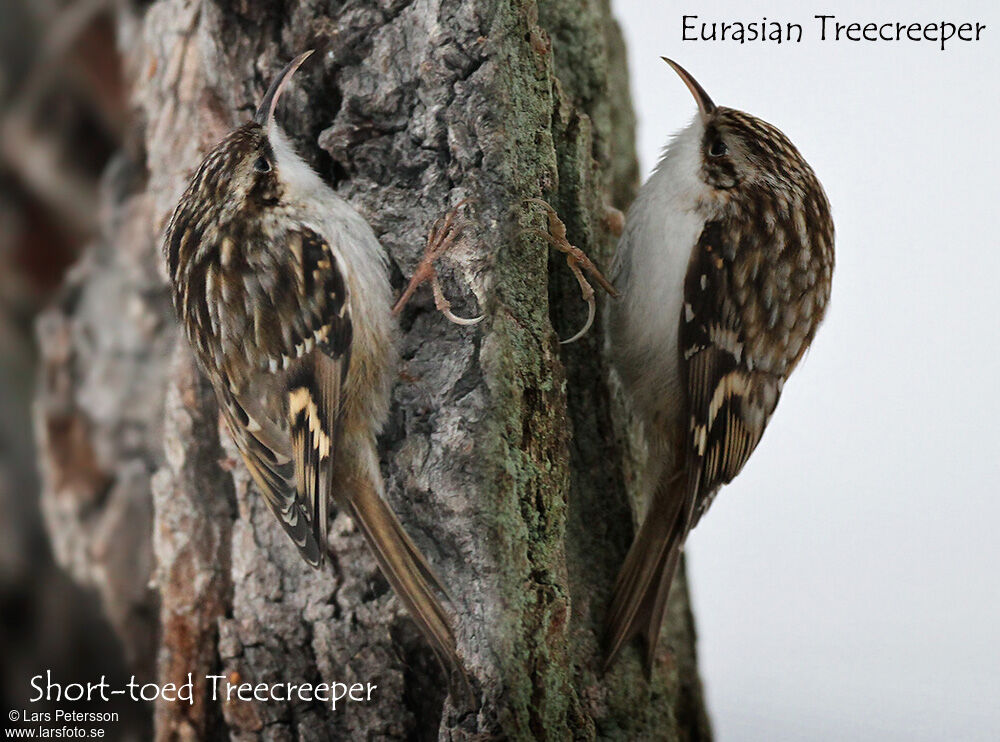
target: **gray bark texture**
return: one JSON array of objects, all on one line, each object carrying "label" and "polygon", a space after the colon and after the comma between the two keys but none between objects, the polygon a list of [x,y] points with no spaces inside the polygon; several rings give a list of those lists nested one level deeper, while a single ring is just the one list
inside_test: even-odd
[{"label": "gray bark texture", "polygon": [[[38,323],[42,360],[35,420],[43,473],[43,511],[58,561],[81,583],[95,588],[139,678],[164,683],[196,679],[195,704],[159,703],[153,711],[156,739],[708,739],[709,733],[695,661],[693,623],[682,578],[671,603],[662,660],[648,681],[633,650],[607,675],[600,673],[599,628],[614,579],[633,532],[632,490],[638,460],[602,355],[600,326],[575,346],[558,345],[586,316],[579,289],[560,256],[522,230],[545,225],[541,209],[523,204],[525,197],[544,197],[561,213],[573,243],[607,266],[615,243],[604,218],[606,204],[626,209],[638,181],[624,47],[606,0],[349,0],[343,3],[312,0],[162,0],[117,6],[118,40],[130,85],[133,125],[125,147],[105,173],[100,202],[101,235],[70,274],[61,299]],[[428,648],[382,578],[356,526],[342,513],[331,524],[332,565],[318,572],[305,565],[252,488],[220,424],[214,400],[179,335],[167,295],[159,242],[175,201],[204,152],[248,115],[281,64],[321,39],[327,45],[298,74],[281,102],[279,120],[320,174],[367,217],[392,259],[394,284],[401,287],[420,259],[429,226],[462,198],[475,199],[461,238],[444,262],[443,283],[459,314],[487,313],[481,325],[465,329],[445,322],[424,288],[403,314],[403,362],[381,446],[389,502],[450,589],[459,647],[481,703],[470,709],[445,698],[445,681]],[[212,701],[204,677],[211,674],[253,682],[370,682],[378,685],[371,704]]]}]

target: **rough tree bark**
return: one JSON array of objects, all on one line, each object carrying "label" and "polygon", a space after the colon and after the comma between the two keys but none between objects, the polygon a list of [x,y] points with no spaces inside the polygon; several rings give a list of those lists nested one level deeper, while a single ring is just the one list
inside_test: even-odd
[{"label": "rough tree bark", "polygon": [[[164,0],[119,6],[117,24],[134,106],[134,136],[104,177],[102,236],[72,273],[62,301],[38,323],[44,363],[36,416],[45,485],[43,505],[58,559],[82,582],[96,587],[140,677],[165,682],[196,678],[196,704],[158,704],[154,720],[158,739],[467,739],[478,733],[516,739],[705,739],[709,736],[695,664],[693,624],[682,580],[670,608],[666,644],[673,650],[647,683],[633,651],[606,677],[599,672],[597,629],[632,531],[630,500],[636,459],[601,355],[600,327],[575,346],[559,347],[553,326],[566,336],[585,315],[575,282],[559,258],[520,230],[545,223],[539,210],[522,205],[524,197],[546,197],[566,220],[571,240],[606,266],[615,242],[604,222],[605,204],[625,209],[636,187],[633,126],[622,41],[606,0],[553,0],[541,4],[495,0],[274,0]],[[158,240],[187,176],[207,148],[248,116],[273,72],[320,37],[328,46],[295,79],[278,116],[319,172],[367,217],[392,258],[397,286],[416,266],[428,226],[461,198],[475,198],[474,214],[445,271],[446,292],[462,297],[455,309],[470,315],[481,305],[488,319],[471,330],[447,324],[424,295],[403,314],[403,361],[382,449],[388,498],[453,593],[459,646],[484,702],[476,712],[446,704],[438,666],[379,573],[353,523],[339,513],[331,529],[334,567],[316,572],[302,562],[236,464],[211,395],[179,338],[165,290]],[[266,682],[368,681],[379,684],[374,702],[329,709],[322,704],[214,702],[200,680],[210,673]]]}]

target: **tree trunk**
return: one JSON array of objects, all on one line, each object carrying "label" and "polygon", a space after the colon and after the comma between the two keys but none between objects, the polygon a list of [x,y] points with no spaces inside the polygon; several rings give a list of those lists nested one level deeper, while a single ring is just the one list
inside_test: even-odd
[{"label": "tree trunk", "polygon": [[[709,735],[695,663],[693,624],[682,579],[671,602],[663,660],[647,683],[634,650],[607,676],[600,673],[599,629],[614,579],[632,534],[631,484],[639,461],[608,377],[599,326],[575,346],[557,344],[581,325],[586,309],[563,259],[521,230],[545,225],[540,209],[522,203],[526,197],[544,197],[560,212],[573,242],[606,266],[615,245],[604,218],[606,204],[625,209],[637,184],[624,47],[606,0],[554,0],[540,5],[489,0],[374,0],[340,3],[165,0],[120,7],[118,25],[136,119],[129,147],[105,173],[101,237],[71,275],[61,303],[39,320],[43,367],[37,423],[44,474],[43,508],[59,561],[80,581],[95,586],[139,676],[159,683],[196,681],[195,703],[156,703],[155,726],[158,739],[468,739],[477,733],[515,739],[707,739]],[[425,289],[403,314],[403,362],[381,448],[388,500],[451,591],[459,648],[483,703],[473,711],[445,700],[443,677],[428,648],[381,577],[359,531],[343,513],[331,525],[333,566],[317,572],[305,565],[252,488],[220,424],[212,395],[180,338],[166,292],[159,242],[173,205],[204,151],[249,115],[271,77],[286,60],[321,40],[327,45],[298,75],[284,97],[278,119],[322,176],[366,216],[391,257],[397,287],[414,270],[429,226],[461,198],[474,198],[472,215],[443,269],[445,288],[460,314],[487,313],[476,328],[454,327],[437,314]],[[378,685],[369,703],[328,704],[213,700],[206,674],[254,682],[369,682]]]}]

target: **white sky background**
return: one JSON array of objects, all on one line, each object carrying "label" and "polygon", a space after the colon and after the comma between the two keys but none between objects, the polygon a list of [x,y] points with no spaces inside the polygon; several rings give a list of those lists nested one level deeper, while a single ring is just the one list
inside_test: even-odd
[{"label": "white sky background", "polygon": [[[688,90],[658,56],[673,56],[697,78],[717,103],[748,111],[780,126],[814,167],[831,199],[837,231],[837,259],[831,307],[813,348],[794,375],[761,444],[738,479],[724,490],[689,541],[688,561],[692,579],[702,673],[719,742],[806,740],[1000,740],[1000,200],[1000,82],[1000,15],[994,2],[766,2],[612,0],[628,43],[633,102],[639,119],[639,153],[644,179],[671,135],[686,124],[697,110]],[[815,13],[834,14],[842,21],[982,21],[988,27],[979,43],[952,42],[944,53],[932,42],[819,42]],[[681,16],[686,12],[707,20],[787,20],[804,24],[801,44],[681,42]]]}]

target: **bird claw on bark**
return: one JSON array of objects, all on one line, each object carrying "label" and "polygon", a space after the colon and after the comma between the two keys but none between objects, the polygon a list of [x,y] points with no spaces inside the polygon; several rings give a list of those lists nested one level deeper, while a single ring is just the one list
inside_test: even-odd
[{"label": "bird claw on bark", "polygon": [[552,206],[542,199],[529,197],[525,202],[539,204],[545,209],[548,221],[548,231],[532,228],[523,231],[548,241],[551,246],[565,255],[567,264],[580,286],[582,299],[588,304],[588,316],[584,327],[568,339],[560,340],[560,344],[569,344],[578,340],[588,332],[596,315],[596,303],[594,290],[582,271],[581,267],[588,272],[603,290],[613,297],[617,297],[616,290],[586,254],[568,241],[566,227]]},{"label": "bird claw on bark", "polygon": [[471,199],[463,199],[442,218],[438,219],[431,227],[424,254],[412,276],[409,283],[391,311],[395,315],[399,314],[420,285],[430,280],[436,308],[448,319],[455,324],[466,326],[475,325],[483,319],[484,315],[472,318],[463,318],[452,313],[450,303],[444,295],[433,263],[448,251],[454,243],[461,228],[461,224],[455,222],[460,210]]}]

